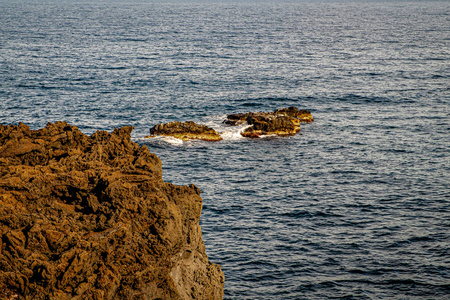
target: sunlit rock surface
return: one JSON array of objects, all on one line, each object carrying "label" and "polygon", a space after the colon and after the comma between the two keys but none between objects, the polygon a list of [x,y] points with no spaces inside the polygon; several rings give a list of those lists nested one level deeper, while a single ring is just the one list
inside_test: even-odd
[{"label": "sunlit rock surface", "polygon": [[306,123],[313,122],[314,120],[309,110],[300,110],[295,107],[289,107],[287,108],[279,109],[272,112],[254,112],[234,114],[228,115],[224,123],[232,126],[237,125],[246,124],[251,125],[240,133],[243,137],[258,138],[263,135],[274,135],[283,136],[294,135],[300,131],[300,123]]},{"label": "sunlit rock surface", "polygon": [[0,299],[223,299],[224,276],[220,267],[208,260],[199,223],[202,206],[200,191],[196,186],[178,186],[162,181],[161,160],[145,147],[132,142],[130,138],[132,127],[117,128],[111,133],[99,131],[91,136],[84,135],[76,127],[63,122],[57,122],[35,132],[22,123],[17,126],[0,126]]},{"label": "sunlit rock surface", "polygon": [[192,121],[182,122],[174,121],[176,122],[172,122],[164,124],[158,124],[150,129],[150,137],[158,135],[165,136],[169,136],[180,139],[184,141],[195,139],[209,141],[218,141],[222,140],[221,136],[213,129],[207,126],[203,125],[199,125]]}]

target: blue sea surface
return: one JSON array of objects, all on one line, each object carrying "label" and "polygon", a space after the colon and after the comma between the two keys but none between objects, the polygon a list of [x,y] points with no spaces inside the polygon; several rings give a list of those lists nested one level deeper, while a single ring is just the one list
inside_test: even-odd
[{"label": "blue sea surface", "polygon": [[[450,1],[170,1],[112,1],[0,0],[0,124],[24,122],[34,130],[63,119],[87,134],[128,125],[135,126],[132,139],[148,148],[162,159],[164,180],[183,185],[193,183],[202,189],[203,207],[201,225],[209,259],[222,266],[226,278],[224,299],[450,299]],[[290,137],[241,138],[239,128],[222,125],[227,114],[254,111],[268,111],[289,106],[311,110],[316,122],[302,125],[300,134]],[[154,124],[190,120],[211,126],[223,134],[224,141],[213,143],[197,141],[183,142],[168,138],[143,139]]]}]

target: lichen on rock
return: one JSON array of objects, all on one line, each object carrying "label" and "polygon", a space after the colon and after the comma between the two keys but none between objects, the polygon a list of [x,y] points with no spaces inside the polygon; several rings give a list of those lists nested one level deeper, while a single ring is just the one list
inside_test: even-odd
[{"label": "lichen on rock", "polygon": [[57,122],[39,130],[32,130],[24,124],[5,126],[0,124],[0,299],[223,299],[224,275],[219,266],[209,261],[206,254],[199,223],[202,205],[199,189],[195,186],[178,186],[162,181],[161,160],[145,147],[132,142],[130,136],[133,127],[116,128],[113,132],[99,131],[88,137],[75,127],[63,122]]}]

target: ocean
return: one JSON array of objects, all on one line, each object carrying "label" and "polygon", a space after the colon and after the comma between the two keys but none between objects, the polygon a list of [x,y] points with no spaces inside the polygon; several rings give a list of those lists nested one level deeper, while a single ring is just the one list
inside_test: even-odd
[{"label": "ocean", "polygon": [[[128,125],[134,126],[133,140],[145,146],[162,159],[164,180],[180,185],[195,184],[202,190],[203,206],[201,226],[209,260],[221,265],[226,277],[225,299],[450,299],[450,1],[227,1],[136,1],[0,0],[0,124],[25,122],[33,129],[43,128],[48,122],[65,120],[87,134]],[[239,133],[240,127],[228,127],[221,123],[231,113],[269,111],[290,106],[311,110],[315,123],[302,124],[300,133],[291,137],[266,137],[259,139],[244,139]],[[168,138],[144,139],[154,124],[175,121],[193,121],[213,127],[223,135],[224,141],[211,143],[200,141],[183,142]]]}]

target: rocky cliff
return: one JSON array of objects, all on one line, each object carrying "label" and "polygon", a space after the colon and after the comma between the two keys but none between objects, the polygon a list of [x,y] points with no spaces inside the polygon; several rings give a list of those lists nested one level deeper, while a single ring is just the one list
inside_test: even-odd
[{"label": "rocky cliff", "polygon": [[36,131],[23,124],[16,126],[0,126],[0,299],[223,299],[224,276],[219,266],[210,262],[206,254],[199,223],[202,206],[200,191],[196,186],[177,186],[162,181],[161,161],[145,147],[132,142],[130,138],[132,127],[117,128],[111,133],[99,131],[91,136],[86,136],[75,127],[63,122],[58,122]]}]

